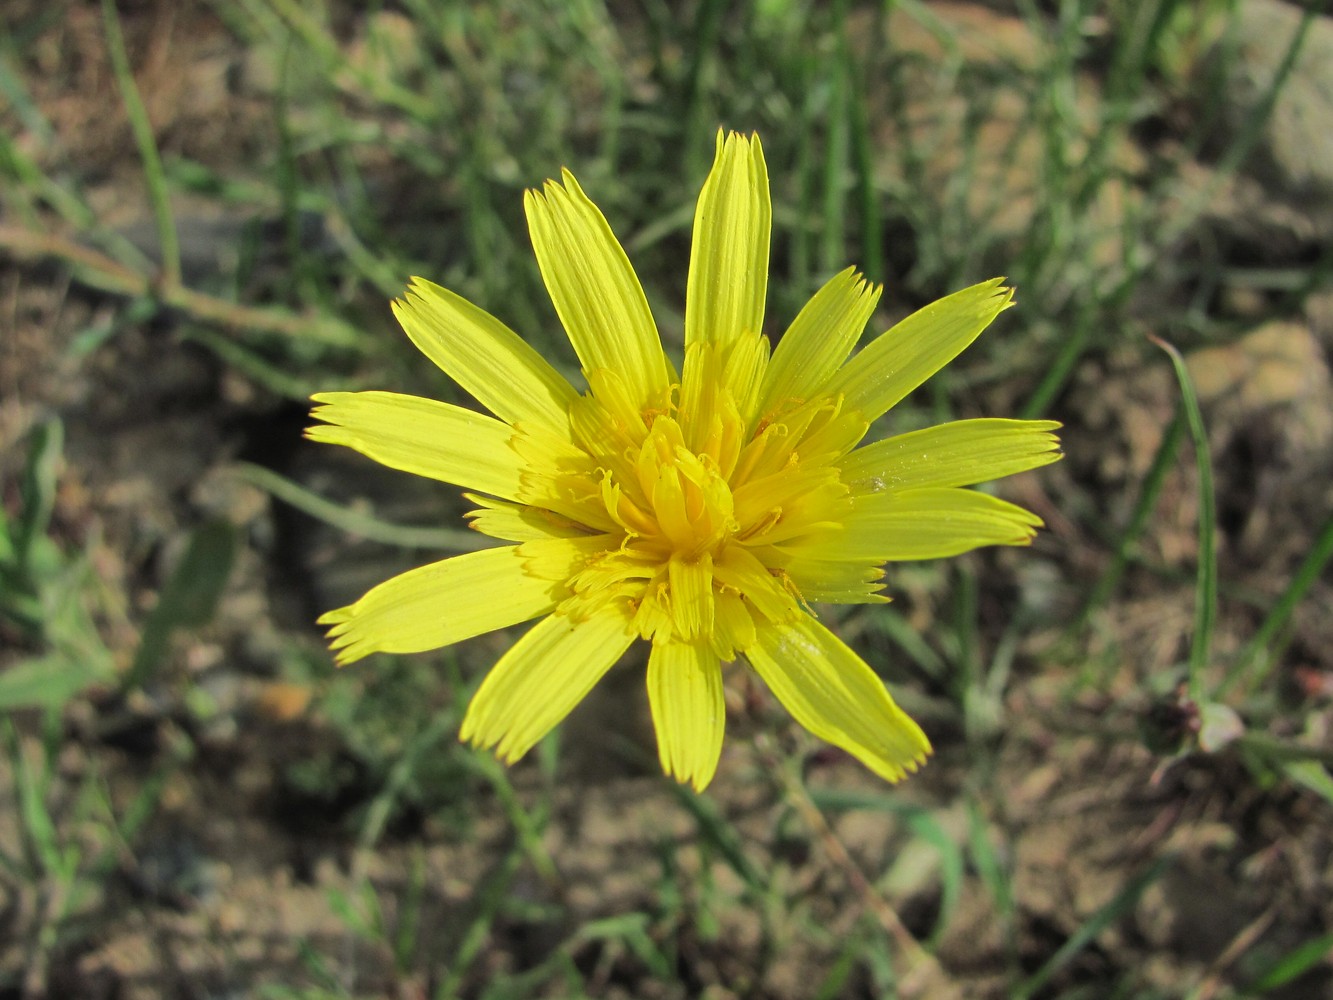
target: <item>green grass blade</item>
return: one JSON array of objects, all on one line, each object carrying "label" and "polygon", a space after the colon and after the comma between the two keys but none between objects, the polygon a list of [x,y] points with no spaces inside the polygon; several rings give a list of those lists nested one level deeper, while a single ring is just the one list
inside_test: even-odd
[{"label": "green grass blade", "polygon": [[861,810],[885,813],[901,819],[915,837],[938,854],[940,895],[939,913],[930,940],[937,940],[946,930],[956,911],[963,885],[965,866],[962,848],[935,816],[919,806],[903,802],[890,793],[863,792],[839,789],[810,790],[811,801],[823,812]]},{"label": "green grass blade", "polygon": [[1081,631],[1094,611],[1105,603],[1115,591],[1130,561],[1133,548],[1146,527],[1161,495],[1167,474],[1173,465],[1183,436],[1185,421],[1179,413],[1169,426],[1156,451],[1128,523],[1117,541],[1113,559],[1089,593],[1083,607],[1075,620],[1074,631]]},{"label": "green grass blade", "polygon": [[1199,496],[1198,561],[1195,620],[1189,665],[1189,694],[1198,703],[1204,702],[1203,675],[1209,661],[1211,640],[1217,608],[1216,531],[1216,511],[1210,452],[1201,412],[1185,362],[1178,350],[1165,341],[1155,337],[1149,338],[1170,357],[1181,390],[1183,410],[1195,452]]},{"label": "green grass blade", "polygon": [[847,995],[848,980],[859,963],[867,946],[864,932],[848,936],[833,961],[829,965],[818,988],[812,995],[811,1000],[836,1000]]},{"label": "green grass blade", "polygon": [[722,0],[702,0],[698,7],[693,26],[691,43],[686,51],[690,53],[690,60],[686,70],[682,99],[685,126],[684,135],[686,173],[691,177],[703,177],[713,147],[706,140],[710,131],[708,104],[705,97],[705,78],[717,56],[716,50],[723,17],[727,4]]},{"label": "green grass blade", "polygon": [[445,711],[435,715],[430,725],[410,738],[399,757],[395,760],[382,787],[371,801],[367,809],[358,834],[358,847],[365,850],[373,850],[382,836],[398,800],[410,783],[422,757],[453,731],[459,721],[455,712]]},{"label": "green grass blade", "polygon": [[145,625],[137,654],[121,685],[127,691],[140,687],[165,661],[171,635],[179,629],[199,628],[210,621],[230,575],[238,545],[237,531],[228,521],[216,520],[204,524],[193,532],[183,556],[161,591],[159,599]]},{"label": "green grass blade", "polygon": [[180,284],[181,268],[179,241],[170,202],[166,179],[152,126],[132,73],[114,0],[102,0],[104,26],[111,63],[143,165],[145,179],[156,225],[161,256],[161,280],[164,287],[173,288]]},{"label": "green grass blade", "polygon": [[1333,951],[1333,932],[1329,932],[1301,944],[1276,960],[1245,990],[1243,995],[1253,997],[1262,996],[1289,984],[1327,959]]},{"label": "green grass blade", "polygon": [[1333,555],[1333,515],[1322,526],[1313,546],[1291,579],[1283,593],[1237,658],[1218,690],[1219,696],[1248,674],[1248,687],[1252,690],[1266,678],[1272,666],[1273,658],[1269,653],[1275,639],[1289,621],[1294,611],[1314,584],[1322,577],[1323,572]]},{"label": "green grass blade", "polygon": [[1290,760],[1282,763],[1281,768],[1284,774],[1295,783],[1319,795],[1329,804],[1333,806],[1333,779],[1326,765],[1316,760]]},{"label": "green grass blade", "polygon": [[[1092,329],[1103,320],[1099,308],[1103,305],[1096,294],[1089,290],[1080,303],[1078,310],[1066,334],[1061,339],[1059,352],[1047,368],[1045,375],[1019,412],[1020,419],[1034,419],[1044,415],[1065,385],[1090,342]],[[1021,286],[1018,290],[1020,296],[1023,291]]]},{"label": "green grass blade", "polygon": [[37,539],[45,535],[54,511],[58,473],[63,460],[63,426],[58,419],[52,419],[38,426],[33,432],[29,451],[24,468],[21,489],[23,507],[17,521],[13,542],[14,555],[22,573],[32,571],[33,552]]},{"label": "green grass blade", "polygon": [[460,995],[460,990],[472,965],[481,955],[490,937],[493,925],[509,895],[510,887],[521,865],[523,855],[521,851],[511,848],[485,880],[479,885],[475,897],[480,904],[475,915],[456,939],[457,945],[449,961],[443,965],[445,972],[434,993],[434,1000],[453,1000]]},{"label": "green grass blade", "polygon": [[873,628],[898,646],[922,675],[939,685],[945,684],[949,676],[949,664],[930,644],[923,633],[909,623],[902,613],[890,606],[876,608],[866,616]]},{"label": "green grass blade", "polygon": [[693,816],[699,828],[701,839],[710,842],[752,891],[762,893],[767,880],[744,851],[744,842],[737,830],[722,814],[715,803],[708,797],[699,795],[684,785],[672,784],[671,790]]},{"label": "green grass blade", "polygon": [[331,378],[314,373],[296,377],[289,373],[289,367],[272,361],[234,339],[203,325],[189,324],[181,327],[178,334],[182,341],[194,342],[213,352],[222,363],[234,369],[263,388],[282,398],[304,403],[317,391],[327,391],[334,387]]},{"label": "green grass blade", "polygon": [[[856,209],[861,225],[861,250],[857,264],[871,282],[883,283],[887,278],[885,271],[883,222],[879,199],[875,186],[875,151],[866,99],[866,88],[862,79],[853,78],[846,103],[849,122]],[[841,34],[842,58],[852,65],[852,59],[845,31]],[[875,36],[879,36],[881,31],[877,20]]]},{"label": "green grass blade", "polygon": [[426,898],[427,874],[422,845],[416,844],[413,849],[402,901],[399,906],[397,924],[393,934],[392,945],[396,968],[401,972],[409,972],[418,951],[422,912]]},{"label": "green grass blade", "polygon": [[491,544],[485,537],[471,531],[452,529],[401,526],[388,523],[334,503],[269,469],[247,463],[235,463],[231,468],[246,481],[306,514],[352,535],[387,545],[460,552],[477,550]]},{"label": "green grass blade", "polygon": [[663,981],[668,980],[672,972],[668,959],[649,933],[649,918],[645,913],[631,912],[589,921],[580,928],[574,936],[576,942],[599,941],[621,942],[646,965],[652,975]]},{"label": "green grass blade", "polygon": [[[849,131],[846,112],[851,100],[851,90],[849,61],[841,51],[840,57],[825,64],[830,75],[830,104],[833,111],[827,118],[822,184],[820,258],[820,272],[831,274],[845,266],[846,200],[844,189],[848,170]],[[836,17],[841,15],[843,4],[838,4]]]},{"label": "green grass blade", "polygon": [[1132,911],[1143,892],[1161,876],[1173,860],[1169,855],[1156,860],[1148,869],[1129,881],[1121,891],[1095,913],[1031,976],[1011,993],[1012,1000],[1028,1000],[1042,990],[1047,983],[1108,927]]},{"label": "green grass blade", "polygon": [[490,752],[478,751],[466,756],[469,767],[491,785],[515,830],[519,844],[538,875],[551,886],[560,884],[560,875],[553,859],[542,842],[542,837],[548,816],[540,809],[534,814],[524,807],[509,778],[507,769]]},{"label": "green grass blade", "polygon": [[110,657],[79,656],[61,652],[12,664],[0,673],[0,712],[7,712],[22,708],[44,708],[58,710],[91,685],[112,680],[113,674]]},{"label": "green grass blade", "polygon": [[[1294,71],[1310,30],[1320,18],[1320,4],[1311,4],[1305,10],[1301,21],[1293,33],[1280,63],[1246,120],[1237,131],[1236,138],[1221,155],[1209,182],[1197,187],[1188,201],[1173,214],[1160,229],[1155,242],[1162,253],[1173,252],[1182,236],[1191,230],[1228,181],[1238,172],[1264,137],[1264,129],[1281,94]],[[1216,125],[1212,119],[1225,102],[1206,102],[1210,113],[1197,127],[1195,143],[1202,144]],[[1233,50],[1230,58],[1238,58]]]},{"label": "green grass blade", "polygon": [[1017,933],[1019,908],[1014,896],[1010,872],[1001,856],[1001,850],[993,843],[989,826],[977,799],[969,794],[966,806],[968,855],[981,881],[993,900],[1008,961],[1012,969],[1018,968],[1018,942]]},{"label": "green grass blade", "polygon": [[57,829],[45,800],[51,776],[49,766],[35,765],[24,750],[18,733],[10,719],[0,720],[0,740],[9,759],[13,775],[17,812],[29,861],[37,874],[56,875],[65,869],[66,861]]},{"label": "green grass blade", "polygon": [[801,118],[797,131],[799,136],[794,157],[793,170],[796,187],[796,211],[794,224],[790,227],[788,281],[804,295],[813,290],[813,265],[811,247],[811,223],[815,185],[815,172],[813,131],[823,112],[818,105],[816,81],[817,62],[812,56],[798,62],[804,96],[800,111]]}]

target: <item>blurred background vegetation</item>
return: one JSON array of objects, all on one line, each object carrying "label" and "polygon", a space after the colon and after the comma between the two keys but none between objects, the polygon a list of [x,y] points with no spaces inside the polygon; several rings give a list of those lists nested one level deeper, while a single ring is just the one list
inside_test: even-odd
[{"label": "blurred background vegetation", "polygon": [[[1333,25],[1317,3],[1159,0],[832,0],[412,0],[364,4],[295,0],[6,0],[0,42],[0,797],[0,997],[666,997],[1315,997],[1332,991],[1333,589],[1333,391]],[[1049,524],[1032,549],[891,568],[888,607],[821,612],[886,678],[938,748],[924,772],[892,790],[802,734],[740,668],[728,677],[730,737],[717,780],[700,798],[657,773],[638,663],[626,663],[534,758],[509,771],[455,741],[462,706],[511,636],[487,636],[433,655],[378,658],[336,673],[312,619],[396,571],[473,545],[457,494],[300,439],[311,391],[378,387],[468,401],[407,345],[386,307],[411,274],[427,276],[495,313],[579,378],[528,248],[521,193],[568,166],[603,210],[635,263],[670,349],[679,350],[691,214],[720,126],[762,135],[776,217],[767,331],[775,337],[824,278],[852,262],[887,288],[871,333],[958,286],[1005,273],[1019,299],[971,351],[883,420],[885,432],[967,415],[1054,417],[1065,422],[1066,461],[1002,485]]]}]

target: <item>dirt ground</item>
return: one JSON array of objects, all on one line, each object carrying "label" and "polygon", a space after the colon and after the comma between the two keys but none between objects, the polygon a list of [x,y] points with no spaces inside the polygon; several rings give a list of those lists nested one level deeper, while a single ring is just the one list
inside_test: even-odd
[{"label": "dirt ground", "polygon": [[[741,865],[701,842],[701,815],[657,774],[635,665],[625,665],[569,723],[545,835],[526,844],[511,802],[475,774],[444,773],[423,804],[395,810],[372,848],[357,837],[391,766],[352,743],[326,699],[331,681],[314,618],[413,558],[345,536],[287,506],[232,471],[236,461],[255,462],[311,487],[392,501],[393,511],[458,510],[456,499],[392,480],[300,440],[304,408],[265,389],[183,332],[195,322],[176,309],[125,319],[126,296],[74,278],[66,263],[10,247],[0,266],[0,500],[15,513],[26,441],[44,419],[61,418],[65,444],[51,533],[67,551],[85,553],[96,583],[95,622],[123,670],[190,530],[212,517],[234,525],[242,544],[213,621],[175,640],[168,668],[126,699],[96,687],[63,711],[52,789],[55,814],[106,870],[75,903],[39,969],[30,936],[54,903],[41,884],[0,875],[0,995],[110,1000],[257,996],[433,996],[441,981],[428,956],[473,934],[488,890],[506,899],[456,995],[485,997],[487,982],[535,966],[563,948],[595,996],[804,998],[874,911],[850,873],[871,872],[908,932],[931,943],[938,962],[919,966],[921,996],[1002,997],[1022,973],[1035,971],[1139,878],[1150,884],[1035,995],[1111,996],[1109,983],[1135,982],[1138,996],[1239,996],[1259,956],[1284,954],[1333,927],[1333,810],[1327,800],[1276,775],[1261,781],[1240,752],[1172,756],[1149,749],[1144,729],[1172,738],[1171,689],[1144,682],[1183,660],[1193,625],[1197,487],[1187,456],[1168,469],[1162,497],[1138,544],[1153,568],[1135,563],[1077,651],[1064,640],[1080,594],[1111,562],[1111,547],[1085,525],[1125,520],[1177,405],[1177,386],[1164,362],[1146,371],[1141,347],[1091,352],[1053,408],[1065,425],[1066,462],[1017,481],[1009,495],[1045,516],[1049,529],[1031,550],[974,557],[980,642],[993,645],[1015,613],[1033,622],[1012,651],[1013,677],[980,725],[985,760],[929,691],[914,704],[938,748],[930,767],[892,793],[902,813],[827,807],[828,837],[802,823],[773,760],[805,744],[746,677],[728,679],[735,719],[709,803],[739,838],[779,917],[763,913]],[[1214,645],[1220,656],[1241,647],[1286,583],[1327,511],[1333,421],[1328,367],[1333,311],[1316,293],[1289,316],[1265,320],[1269,305],[1238,292],[1222,305],[1255,332],[1191,354],[1217,463],[1221,576],[1229,581]],[[208,7],[126,4],[127,45],[163,150],[239,172],[271,139],[262,98],[237,80],[251,65]],[[149,244],[152,214],[95,6],[74,4],[31,40],[29,88],[109,227]],[[1272,685],[1293,723],[1326,727],[1333,716],[1333,585],[1324,579],[1297,611]],[[923,848],[902,817],[919,808],[957,842],[994,844],[1011,898],[998,902],[973,867],[947,900],[946,855]],[[235,223],[203,200],[181,203],[186,275],[208,273]],[[651,936],[670,943],[676,966],[659,976],[640,954],[580,930],[622,914],[656,914]],[[806,770],[812,786],[854,797],[883,794],[872,778],[836,754],[814,753]],[[375,888],[384,926],[399,926],[410,903],[416,942],[406,957],[355,926],[366,884]],[[122,817],[152,784],[157,804],[129,844],[95,824],[90,786]],[[906,574],[894,604],[911,626],[927,626],[942,608]],[[1333,971],[1326,960],[1273,996],[1333,997]],[[406,697],[442,698],[433,662],[394,678]],[[542,764],[526,763],[510,775],[524,809],[544,800]],[[20,810],[0,810],[0,846],[21,854]],[[22,745],[35,755],[43,729],[38,712],[14,713]],[[509,639],[477,639],[466,659],[485,664]],[[859,969],[835,995],[873,996],[874,982]],[[1,632],[0,670],[31,652]],[[1070,697],[1070,677],[1095,665],[1103,679]],[[1218,214],[1213,230],[1242,245],[1241,225]],[[15,801],[16,773],[0,765],[0,800]],[[352,690],[367,697],[381,683],[368,665]],[[992,390],[986,407],[1001,414],[1018,400]],[[348,315],[375,308],[377,293],[360,291]],[[533,995],[560,996],[558,979],[532,985]],[[1277,200],[1247,220],[1285,218]],[[1256,260],[1284,251],[1250,241]]]}]

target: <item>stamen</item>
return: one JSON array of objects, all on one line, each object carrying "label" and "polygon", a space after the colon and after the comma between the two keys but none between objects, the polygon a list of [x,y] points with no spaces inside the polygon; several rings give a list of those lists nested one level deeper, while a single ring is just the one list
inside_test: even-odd
[{"label": "stamen", "polygon": [[[631,605],[635,627],[644,638],[709,639],[725,659],[752,642],[757,620],[787,621],[806,604],[791,576],[759,554],[772,555],[774,542],[796,538],[835,522],[847,492],[834,465],[846,442],[862,429],[859,415],[842,412],[842,399],[820,398],[804,401],[747,435],[744,418],[712,344],[698,344],[687,355],[679,409],[645,407],[632,421],[624,417],[624,388],[610,373],[590,373],[594,392],[575,403],[582,441],[597,470],[596,516],[582,523],[614,525],[604,556],[573,577],[576,594],[567,601],[571,613],[625,599]],[[732,358],[728,369],[740,390],[751,394],[768,352],[761,347],[742,362]]]}]

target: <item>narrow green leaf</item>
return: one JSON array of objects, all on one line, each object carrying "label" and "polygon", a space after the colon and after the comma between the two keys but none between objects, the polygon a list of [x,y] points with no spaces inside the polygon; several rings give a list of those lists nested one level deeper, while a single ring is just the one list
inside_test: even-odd
[{"label": "narrow green leaf", "polygon": [[81,692],[93,684],[110,681],[114,675],[110,660],[86,656],[74,656],[64,653],[55,653],[11,665],[0,673],[0,713],[22,708],[59,709]]},{"label": "narrow green leaf", "polygon": [[1247,677],[1248,687],[1251,691],[1266,678],[1274,661],[1272,647],[1275,639],[1289,621],[1294,611],[1314,584],[1320,579],[1326,566],[1333,557],[1333,515],[1323,524],[1311,549],[1288,583],[1282,594],[1236,659],[1216,693],[1219,697],[1243,677]]},{"label": "narrow green leaf", "polygon": [[834,272],[845,263],[846,233],[846,208],[845,187],[848,170],[848,127],[846,111],[851,87],[848,77],[850,60],[846,58],[826,60],[823,64],[830,76],[831,102],[835,112],[829,115],[826,122],[825,158],[823,168],[821,210],[820,269],[826,273]]},{"label": "narrow green leaf", "polygon": [[1129,913],[1136,905],[1143,892],[1163,874],[1174,859],[1169,855],[1157,859],[1149,868],[1129,881],[1119,893],[1090,917],[1037,971],[1010,994],[1016,1000],[1028,1000],[1036,994],[1061,970],[1109,926]]},{"label": "narrow green leaf", "polygon": [[1277,959],[1245,991],[1246,996],[1262,996],[1290,983],[1326,960],[1333,951],[1333,932],[1329,932],[1303,943]]},{"label": "narrow green leaf", "polygon": [[1077,632],[1086,625],[1091,614],[1111,597],[1131,560],[1132,551],[1155,509],[1165,483],[1166,476],[1175,459],[1184,430],[1184,419],[1178,415],[1169,426],[1153,458],[1152,464],[1144,478],[1139,495],[1129,521],[1116,543],[1116,551],[1113,559],[1091,590],[1075,622],[1073,631]]},{"label": "narrow green leaf", "polygon": [[867,615],[868,622],[877,630],[894,642],[926,676],[939,684],[948,678],[949,668],[945,660],[928,642],[921,630],[914,628],[902,614],[892,607],[881,607]]},{"label": "narrow green leaf", "polygon": [[1009,945],[1013,944],[1013,932],[1018,910],[1014,899],[1010,876],[991,837],[989,826],[976,799],[969,797],[967,804],[968,832],[968,852],[977,872],[993,899]]},{"label": "narrow green leaf", "polygon": [[381,543],[409,548],[435,549],[460,552],[476,550],[489,547],[492,543],[479,533],[465,530],[394,525],[336,504],[308,490],[296,483],[266,468],[246,463],[236,463],[232,468],[244,479],[304,513],[350,534]]},{"label": "narrow green leaf", "polygon": [[423,847],[418,843],[413,850],[402,899],[398,907],[398,918],[392,941],[395,965],[401,972],[409,972],[417,955],[422,912],[426,894],[427,876]]},{"label": "narrow green leaf", "polygon": [[49,767],[35,766],[23,749],[17,730],[9,719],[4,719],[0,734],[11,763],[19,814],[28,850],[43,875],[59,875],[66,867],[66,854],[61,848],[59,836],[45,799],[50,779]]},{"label": "narrow green leaf", "polygon": [[14,538],[14,547],[19,565],[25,573],[31,570],[34,547],[37,539],[45,535],[54,509],[57,480],[63,453],[63,426],[57,418],[38,426],[33,432],[21,484],[22,512],[19,516]]},{"label": "narrow green leaf", "polygon": [[1183,358],[1176,348],[1163,340],[1149,336],[1170,358],[1181,390],[1183,409],[1195,452],[1199,495],[1198,562],[1196,593],[1196,609],[1188,678],[1190,697],[1199,704],[1206,700],[1203,688],[1203,673],[1208,664],[1211,640],[1217,608],[1217,581],[1215,532],[1216,516],[1211,460],[1207,436],[1197,398]]},{"label": "narrow green leaf", "polygon": [[180,285],[181,267],[179,241],[171,206],[168,188],[152,125],[132,73],[114,0],[103,0],[102,6],[104,26],[113,72],[117,82],[140,156],[156,225],[161,257],[162,283],[168,288]]},{"label": "narrow green leaf", "polygon": [[711,843],[751,890],[762,891],[767,880],[745,852],[742,838],[709,798],[697,794],[685,786],[672,783],[672,790],[680,802],[690,811],[699,827],[702,839]]},{"label": "narrow green leaf", "polygon": [[1329,804],[1333,804],[1333,777],[1326,766],[1318,761],[1312,760],[1289,760],[1281,763],[1281,770],[1289,779],[1324,798]]},{"label": "narrow green leaf", "polygon": [[171,634],[177,629],[201,627],[211,620],[230,573],[237,545],[236,529],[228,522],[216,519],[203,525],[192,534],[184,554],[160,594],[159,601],[146,622],[134,662],[122,681],[122,689],[129,690],[142,685],[149,676],[161,666],[166,655]]}]

